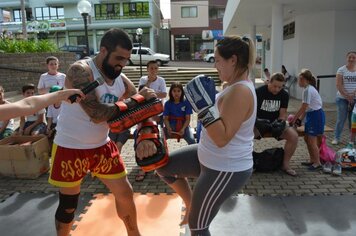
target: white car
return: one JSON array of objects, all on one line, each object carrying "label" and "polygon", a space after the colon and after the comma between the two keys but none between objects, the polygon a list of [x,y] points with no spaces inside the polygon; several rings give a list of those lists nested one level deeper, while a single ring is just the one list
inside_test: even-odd
[{"label": "white car", "polygon": [[208,53],[210,54],[206,54],[204,57],[204,61],[212,63],[216,62],[215,61],[214,53]]},{"label": "white car", "polygon": [[[142,65],[146,65],[149,61],[156,61],[159,66],[169,63],[170,59],[170,56],[166,54],[157,53],[152,50],[149,48],[145,47],[141,47],[141,55]],[[139,47],[133,47],[130,60],[129,60],[128,64],[131,65],[138,65],[140,64],[140,60]]]}]

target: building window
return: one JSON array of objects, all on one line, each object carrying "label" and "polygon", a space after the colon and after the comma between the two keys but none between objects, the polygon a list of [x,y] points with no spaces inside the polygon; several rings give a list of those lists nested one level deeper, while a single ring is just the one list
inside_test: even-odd
[{"label": "building window", "polygon": [[289,39],[294,38],[295,32],[295,22],[292,22],[288,24],[283,27],[283,39],[285,40]]},{"label": "building window", "polygon": [[59,19],[64,19],[64,11],[63,7],[37,7],[39,8],[35,8],[36,21],[37,20],[42,20]]},{"label": "building window", "polygon": [[[13,21],[17,22],[21,22],[22,20],[21,9],[14,9],[13,12]],[[26,20],[29,21],[33,20],[32,17],[32,9],[28,8],[25,9],[26,13]]]},{"label": "building window", "polygon": [[120,4],[117,4],[114,3],[110,4],[96,4],[95,7],[95,17],[97,20],[110,19],[119,19],[120,17]]},{"label": "building window", "polygon": [[13,18],[15,19],[12,19],[16,22],[21,22],[22,20],[21,14],[21,10],[13,10]]},{"label": "building window", "polygon": [[224,8],[217,8],[213,7],[215,8],[210,8],[209,13],[209,18],[212,19],[223,19],[225,10]]},{"label": "building window", "polygon": [[184,18],[196,18],[197,16],[197,7],[195,6],[190,6],[188,7],[182,7],[181,10],[181,17]]},{"label": "building window", "polygon": [[149,3],[147,2],[131,2],[129,3],[123,3],[123,12],[124,16],[149,16]]}]

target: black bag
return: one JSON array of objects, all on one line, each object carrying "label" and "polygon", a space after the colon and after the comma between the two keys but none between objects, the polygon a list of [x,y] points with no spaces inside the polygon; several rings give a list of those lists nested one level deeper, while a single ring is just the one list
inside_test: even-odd
[{"label": "black bag", "polygon": [[253,161],[254,165],[253,167],[256,171],[265,172],[270,171],[274,171],[279,169],[282,167],[284,154],[284,149],[282,148],[272,148],[264,150],[260,153],[256,152],[253,152]]}]

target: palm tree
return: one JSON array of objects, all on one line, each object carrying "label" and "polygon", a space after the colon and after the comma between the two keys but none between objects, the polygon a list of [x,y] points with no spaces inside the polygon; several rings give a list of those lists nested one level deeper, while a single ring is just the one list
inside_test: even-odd
[{"label": "palm tree", "polygon": [[23,39],[25,40],[27,39],[27,35],[26,20],[25,4],[25,0],[21,0],[21,13],[22,25],[22,29]]}]

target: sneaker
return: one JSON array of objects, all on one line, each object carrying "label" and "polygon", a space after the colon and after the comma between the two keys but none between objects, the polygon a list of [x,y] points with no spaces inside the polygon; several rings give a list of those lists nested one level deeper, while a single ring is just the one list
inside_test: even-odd
[{"label": "sneaker", "polygon": [[342,168],[340,164],[335,164],[332,169],[332,174],[336,176],[341,176],[342,172]]},{"label": "sneaker", "polygon": [[321,165],[313,166],[315,165],[310,165],[307,169],[310,171],[316,171],[322,169],[322,166]]},{"label": "sneaker", "polygon": [[333,165],[329,162],[326,162],[323,166],[323,172],[328,174],[332,173],[332,169]]},{"label": "sneaker", "polygon": [[339,144],[339,140],[335,139],[333,139],[331,143],[331,144],[336,145],[338,145]]}]

